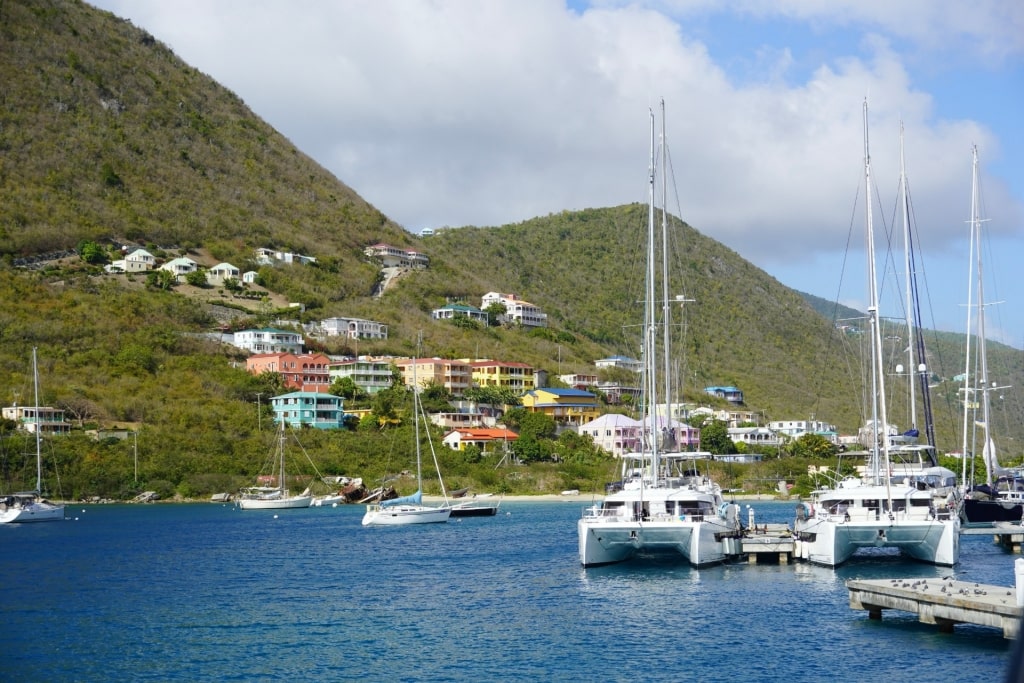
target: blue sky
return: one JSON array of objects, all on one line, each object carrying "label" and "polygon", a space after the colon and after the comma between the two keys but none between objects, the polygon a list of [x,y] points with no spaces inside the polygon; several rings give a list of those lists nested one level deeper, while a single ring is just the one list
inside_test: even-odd
[{"label": "blue sky", "polygon": [[[872,171],[880,203],[875,210],[876,231],[890,228],[897,199],[899,123],[904,120],[908,177],[923,262],[925,325],[952,331],[965,330],[972,144],[980,149],[988,299],[1006,302],[988,310],[990,337],[1024,348],[1024,280],[1015,275],[1024,255],[1024,4],[1014,0],[829,0],[666,0],[654,2],[535,0],[299,0],[177,0],[102,0],[92,3],[142,26],[192,65],[221,82],[313,158],[406,229],[502,225],[554,212],[646,200],[648,108],[666,99],[667,129],[680,203],[671,211],[791,287],[862,308],[866,299],[863,227],[862,101],[870,101]],[[882,314],[901,317],[895,293],[882,297]],[[886,282],[899,281],[903,273],[888,272]]]}]

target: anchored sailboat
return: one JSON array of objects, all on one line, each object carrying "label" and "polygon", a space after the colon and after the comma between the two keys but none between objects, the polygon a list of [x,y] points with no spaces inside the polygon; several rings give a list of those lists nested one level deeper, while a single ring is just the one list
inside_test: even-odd
[{"label": "anchored sailboat", "polygon": [[59,521],[64,519],[64,506],[49,502],[42,495],[42,477],[41,434],[43,427],[40,415],[37,352],[34,347],[32,353],[35,404],[33,417],[36,452],[37,477],[35,491],[14,493],[0,500],[0,523],[13,523]]},{"label": "anchored sailboat", "polygon": [[[667,272],[667,210],[662,207],[662,238],[661,317],[658,321],[657,264],[658,242],[655,227],[655,121],[652,111],[645,306],[642,345],[642,388],[645,417],[642,423],[642,449],[622,456],[622,489],[607,496],[600,504],[587,508],[578,522],[578,547],[581,564],[586,567],[623,561],[641,552],[678,554],[695,566],[703,566],[721,562],[737,552],[740,529],[738,505],[725,503],[719,486],[698,470],[698,462],[711,454],[671,451],[672,440],[662,438],[672,432],[670,376],[670,305]],[[662,333],[664,410],[659,403],[658,357],[659,329]],[[664,105],[662,101],[662,178],[667,180],[667,152],[664,142]]]},{"label": "anchored sailboat", "polygon": [[882,547],[897,548],[908,557],[938,565],[953,566],[959,559],[959,517],[937,508],[932,492],[901,475],[890,475],[892,446],[890,442],[883,367],[872,214],[871,169],[868,132],[868,110],[866,100],[863,106],[866,246],[868,265],[869,320],[871,352],[871,440],[869,465],[863,477],[846,477],[834,487],[815,490],[809,503],[801,503],[797,506],[794,530],[797,537],[797,555],[813,563],[835,567],[847,561],[860,549]]}]

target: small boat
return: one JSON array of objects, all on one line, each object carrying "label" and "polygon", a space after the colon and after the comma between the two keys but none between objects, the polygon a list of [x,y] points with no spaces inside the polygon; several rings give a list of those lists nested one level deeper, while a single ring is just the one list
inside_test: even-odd
[{"label": "small boat", "polygon": [[226,503],[231,501],[232,497],[231,493],[222,492],[224,493],[218,493],[211,496],[211,502],[216,503]]},{"label": "small boat", "polygon": [[451,505],[451,517],[476,517],[495,516],[500,506],[500,500],[492,500],[488,498],[483,499],[475,498]]},{"label": "small boat", "polygon": [[259,486],[249,487],[242,490],[236,503],[242,510],[265,509],[297,509],[310,507],[313,497],[309,492],[308,488],[297,496],[292,496],[286,486],[285,457],[286,424],[282,419],[278,432],[277,449],[273,459],[277,470],[277,487]]},{"label": "small boat", "polygon": [[[413,359],[413,406],[416,461],[417,471],[417,489],[413,494],[368,505],[361,522],[363,526],[392,526],[447,522],[452,512],[446,495],[443,505],[436,507],[424,505],[422,501],[422,460],[420,438],[420,418],[421,406],[419,396],[420,387],[416,379],[416,365],[418,361]],[[436,454],[432,453],[436,469],[437,465]]]},{"label": "small boat", "polygon": [[315,497],[310,505],[313,507],[328,507],[339,504],[344,504],[346,500],[345,496],[340,493],[336,494],[333,494]]},{"label": "small boat", "polygon": [[64,506],[50,502],[42,496],[41,424],[39,416],[39,388],[36,349],[33,348],[33,365],[34,391],[36,407],[34,413],[37,474],[36,487],[34,491],[20,492],[8,495],[0,499],[0,524],[11,523],[58,521],[64,520]]}]

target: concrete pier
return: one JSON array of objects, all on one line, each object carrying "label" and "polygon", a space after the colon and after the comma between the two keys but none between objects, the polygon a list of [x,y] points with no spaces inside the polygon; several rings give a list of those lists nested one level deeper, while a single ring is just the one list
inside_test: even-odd
[{"label": "concrete pier", "polygon": [[1004,637],[1010,639],[1017,637],[1023,608],[1017,605],[1016,589],[1012,587],[986,585],[947,579],[883,579],[879,580],[850,580],[846,582],[851,608],[868,610],[870,619],[881,619],[882,609],[893,609],[917,614],[921,623],[938,625],[942,632],[952,632],[956,623],[967,623],[993,627],[1002,629]]},{"label": "concrete pier", "polygon": [[992,535],[994,543],[998,544],[1015,554],[1021,554],[1024,543],[1024,528],[1019,523],[1003,522],[997,522],[987,526],[961,527],[961,535]]}]

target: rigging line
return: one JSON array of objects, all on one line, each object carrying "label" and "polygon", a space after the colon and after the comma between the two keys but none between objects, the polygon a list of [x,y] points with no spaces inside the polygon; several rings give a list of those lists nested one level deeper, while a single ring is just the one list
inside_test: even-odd
[{"label": "rigging line", "polygon": [[[836,295],[833,300],[833,310],[831,320],[831,328],[821,362],[821,367],[826,364],[831,354],[833,337],[837,329],[839,300],[842,290],[843,283],[851,241],[853,237],[854,223],[857,206],[859,202],[859,186],[855,195],[848,230],[847,240],[839,275],[839,281],[837,286]],[[820,414],[821,402],[826,373],[819,373],[818,385],[813,394],[816,398],[813,405],[815,414]],[[851,372],[849,360],[847,356],[847,374]]]}]

